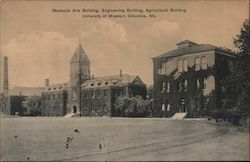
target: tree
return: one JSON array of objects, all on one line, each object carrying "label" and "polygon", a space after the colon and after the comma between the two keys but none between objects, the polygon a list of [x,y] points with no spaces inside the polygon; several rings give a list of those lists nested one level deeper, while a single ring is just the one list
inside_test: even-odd
[{"label": "tree", "polygon": [[33,116],[37,116],[41,115],[41,98],[42,100],[41,96],[30,96],[26,97],[24,101],[22,103],[23,114],[21,115]]},{"label": "tree", "polygon": [[115,104],[115,113],[117,116],[130,117],[145,117],[150,115],[151,108],[151,104],[150,100],[142,100],[144,99],[140,96],[136,96],[131,98],[126,96],[120,96],[116,99]]},{"label": "tree", "polygon": [[234,38],[234,45],[240,50],[237,52],[235,67],[231,74],[226,77],[222,82],[223,86],[225,89],[225,97],[223,101],[223,108],[226,112],[230,118],[232,118],[234,123],[238,123],[240,118],[245,119],[249,118],[250,110],[250,66],[249,62],[250,58],[249,50],[250,42],[250,34],[249,36],[250,25],[249,20],[245,20],[241,29],[240,34],[235,37],[237,38]]}]

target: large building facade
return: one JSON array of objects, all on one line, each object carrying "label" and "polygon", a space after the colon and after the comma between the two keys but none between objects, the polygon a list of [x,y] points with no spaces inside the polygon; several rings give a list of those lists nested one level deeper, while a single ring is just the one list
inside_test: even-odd
[{"label": "large building facade", "polygon": [[49,85],[49,81],[50,80],[46,79],[46,84],[45,89],[42,93],[42,116],[63,116],[67,114],[77,114],[80,116],[117,116],[114,110],[114,103],[116,98],[120,95],[132,96],[139,95],[145,98],[146,92],[146,86],[138,76],[131,76],[127,74],[122,74],[122,72],[118,75],[99,77],[95,78],[92,76],[91,78],[90,67],[90,61],[86,53],[83,49],[81,45],[79,45],[73,55],[70,61],[70,81],[66,83],[51,85]]},{"label": "large building facade", "polygon": [[188,40],[177,43],[177,49],[168,52],[153,58],[154,88],[153,96],[154,96],[153,112],[154,116],[163,117],[170,117],[179,112],[186,113],[188,117],[194,117],[205,116],[212,112],[214,108],[221,108],[221,101],[223,97],[223,88],[221,85],[221,80],[233,69],[234,56],[230,51],[207,44],[198,44]]}]

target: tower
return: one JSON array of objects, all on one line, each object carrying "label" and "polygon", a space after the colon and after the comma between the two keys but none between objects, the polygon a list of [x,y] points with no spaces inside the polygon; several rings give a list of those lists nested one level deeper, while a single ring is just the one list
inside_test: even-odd
[{"label": "tower", "polygon": [[81,84],[83,84],[83,82],[89,79],[90,79],[90,61],[86,53],[83,49],[81,45],[82,44],[79,44],[70,61],[70,86],[69,103],[69,107],[68,112],[79,113],[80,115],[81,101]]}]

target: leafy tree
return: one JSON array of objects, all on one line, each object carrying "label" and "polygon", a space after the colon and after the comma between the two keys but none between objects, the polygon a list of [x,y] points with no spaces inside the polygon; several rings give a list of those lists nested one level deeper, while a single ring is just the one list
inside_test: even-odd
[{"label": "leafy tree", "polygon": [[250,34],[249,36],[250,25],[249,20],[245,20],[241,29],[240,34],[235,37],[237,38],[234,38],[234,45],[240,50],[237,52],[236,59],[235,67],[234,69],[230,75],[228,75],[222,83],[224,88],[225,88],[225,97],[223,101],[223,108],[228,117],[232,119],[234,123],[238,124],[240,118],[245,119],[249,118],[250,110],[250,66],[249,62],[250,58],[249,48],[250,44]]},{"label": "leafy tree", "polygon": [[131,117],[144,117],[149,116],[151,108],[151,104],[150,100],[142,100],[144,99],[140,96],[137,96],[130,98],[126,96],[120,96],[116,99],[115,104],[115,111],[118,116]]},{"label": "leafy tree", "polygon": [[41,98],[42,100],[41,96],[30,96],[26,97],[24,101],[22,103],[23,114],[21,115],[33,116],[37,116],[41,115]]}]

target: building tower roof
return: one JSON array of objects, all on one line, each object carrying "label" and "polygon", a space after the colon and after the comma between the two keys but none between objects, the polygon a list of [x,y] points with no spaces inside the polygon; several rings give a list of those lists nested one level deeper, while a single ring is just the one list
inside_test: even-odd
[{"label": "building tower roof", "polygon": [[74,62],[79,61],[87,63],[90,63],[90,61],[86,53],[82,47],[81,44],[79,44],[74,53],[74,54],[71,59],[70,62]]}]

